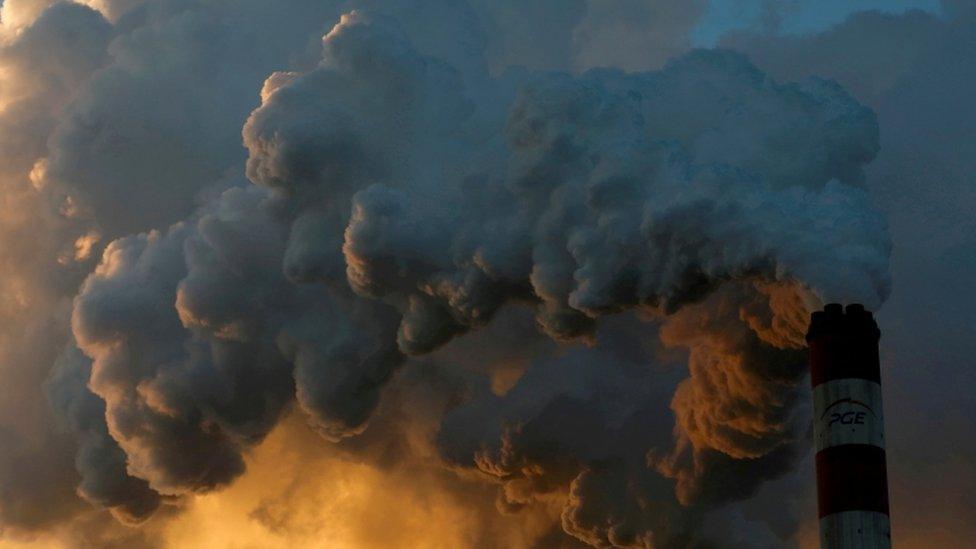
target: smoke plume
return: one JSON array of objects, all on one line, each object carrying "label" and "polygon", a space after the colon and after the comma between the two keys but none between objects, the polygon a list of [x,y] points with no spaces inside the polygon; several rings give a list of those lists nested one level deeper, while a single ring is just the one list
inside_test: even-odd
[{"label": "smoke plume", "polygon": [[[303,417],[335,459],[370,465],[417,495],[425,489],[404,471],[423,471],[439,501],[468,502],[484,525],[513,521],[523,529],[507,543],[525,546],[670,547],[782,543],[794,532],[769,525],[766,539],[713,539],[724,528],[721,513],[795,468],[807,445],[803,338],[809,311],[826,300],[859,301],[878,308],[890,294],[888,228],[865,190],[865,167],[880,150],[876,115],[830,79],[778,82],[732,50],[686,50],[687,34],[633,40],[650,53],[621,56],[609,37],[663,10],[688,27],[702,6],[670,2],[568,2],[563,29],[514,67],[526,37],[516,2],[169,2],[162,2],[4,3],[3,70],[23,76],[2,90],[4,214],[0,231],[11,252],[3,257],[3,376],[22,355],[43,361],[22,384],[42,396],[35,444],[73,464],[36,462],[48,484],[38,501],[64,495],[72,508],[53,511],[23,498],[17,465],[0,460],[0,521],[23,533],[82,514],[70,491],[123,523],[148,529],[201,494],[218,494],[244,475],[251,455],[291,417]],[[283,523],[273,504],[264,501],[251,518],[272,525]],[[27,207],[44,213],[40,221],[13,216]],[[462,543],[491,543],[488,529]],[[23,439],[0,424],[0,441]]]}]

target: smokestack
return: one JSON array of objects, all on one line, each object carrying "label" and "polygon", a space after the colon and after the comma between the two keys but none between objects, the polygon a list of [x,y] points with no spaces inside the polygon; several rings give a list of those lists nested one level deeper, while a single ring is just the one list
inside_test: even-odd
[{"label": "smokestack", "polygon": [[821,311],[813,313],[807,340],[809,347],[814,406],[814,429],[821,547],[825,549],[871,549],[890,548],[891,544],[878,345],[880,333],[871,313],[858,304],[847,305],[846,312],[840,304],[829,304]]}]

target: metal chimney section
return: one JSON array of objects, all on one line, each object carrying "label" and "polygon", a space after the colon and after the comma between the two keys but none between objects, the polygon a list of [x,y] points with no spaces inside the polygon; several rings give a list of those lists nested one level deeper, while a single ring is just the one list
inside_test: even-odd
[{"label": "metal chimney section", "polygon": [[878,347],[880,332],[871,314],[858,304],[847,305],[846,312],[840,304],[829,304],[821,311],[813,313],[807,340],[809,345],[814,407],[814,429],[821,547],[825,549],[887,549],[891,547],[888,495]]}]

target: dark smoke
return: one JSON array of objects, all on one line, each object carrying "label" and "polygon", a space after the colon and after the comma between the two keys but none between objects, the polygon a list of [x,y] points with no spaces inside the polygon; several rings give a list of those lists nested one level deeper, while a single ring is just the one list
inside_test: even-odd
[{"label": "dark smoke", "polygon": [[[165,504],[226,487],[245,472],[245,457],[295,408],[326,441],[366,462],[385,468],[424,449],[433,466],[498,488],[497,512],[511,514],[557,504],[561,530],[538,542],[630,547],[707,546],[724,525],[715,515],[793,469],[806,444],[803,338],[808,311],[824,300],[857,300],[877,308],[890,294],[888,227],[863,188],[880,140],[876,116],[835,82],[814,77],[781,84],[731,50],[683,52],[700,4],[621,2],[602,10],[591,2],[549,3],[423,2],[160,2],[102,2],[102,13],[72,4],[54,4],[3,49],[4,70],[44,75],[11,98],[34,107],[28,121],[2,119],[3,128],[31,127],[20,149],[29,159],[3,175],[4,186],[35,189],[10,211],[40,204],[49,217],[44,257],[61,264],[58,280],[39,280],[28,249],[15,254],[30,266],[22,287],[37,283],[39,318],[53,317],[47,365],[26,384],[44,389],[62,430],[47,429],[61,456],[76,448],[73,469],[58,462],[59,486],[130,525],[146,522]],[[59,519],[17,510],[6,463],[0,460],[0,518],[27,531]],[[419,420],[389,402],[423,410],[433,427],[420,445],[391,440],[383,453],[377,440]],[[512,67],[532,37],[531,22],[561,9],[560,27],[519,67]],[[624,55],[613,41],[618,34],[655,53]],[[9,230],[4,220],[4,243],[27,233],[28,221]],[[666,26],[653,17],[655,6],[674,16]],[[660,24],[670,31],[647,38],[644,28]],[[28,308],[5,308],[4,320]]]},{"label": "dark smoke", "polygon": [[[801,338],[809,290],[829,296],[842,289],[877,304],[887,295],[885,227],[856,186],[877,147],[874,116],[827,81],[781,87],[731,52],[695,52],[653,73],[590,72],[584,75],[514,73],[480,80],[469,94],[461,70],[417,52],[393,20],[353,11],[327,35],[317,69],[272,76],[264,86],[263,103],[244,125],[248,177],[259,186],[233,187],[185,224],[112,243],[75,301],[73,328],[79,347],[94,360],[89,387],[106,402],[108,430],[128,457],[128,472],[166,496],[208,490],[230,483],[243,469],[241,453],[267,435],[292,395],[325,437],[335,440],[363,432],[383,387],[407,355],[426,354],[470,330],[484,326],[507,304],[532,307],[541,328],[557,340],[595,340],[599,317],[637,308],[662,319],[660,338],[666,346],[688,348],[691,377],[678,385],[671,405],[677,421],[673,443],[648,444],[668,429],[641,427],[645,398],[632,388],[655,383],[635,364],[639,382],[614,380],[608,367],[618,359],[582,350],[562,358],[605,365],[579,396],[546,382],[534,389],[529,380],[547,370],[534,364],[509,397],[479,396],[448,414],[438,444],[447,460],[500,479],[508,506],[524,505],[540,494],[569,488],[563,528],[591,544],[667,545],[689,539],[701,509],[752,494],[763,480],[788,469],[800,430],[791,411],[802,367]],[[463,423],[464,436],[452,435],[450,426],[483,398],[499,400],[477,424]],[[617,392],[615,420],[589,390]],[[542,408],[505,411],[526,390]],[[639,509],[648,500],[661,511]]]}]

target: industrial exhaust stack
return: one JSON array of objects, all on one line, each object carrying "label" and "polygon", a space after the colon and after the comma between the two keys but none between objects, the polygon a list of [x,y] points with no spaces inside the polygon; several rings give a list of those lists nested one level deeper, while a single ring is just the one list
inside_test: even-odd
[{"label": "industrial exhaust stack", "polygon": [[848,305],[845,311],[840,304],[829,304],[821,311],[813,313],[807,340],[809,345],[814,407],[814,427],[820,535],[822,549],[889,549],[891,544],[878,343],[881,334],[872,314],[857,304]]}]

